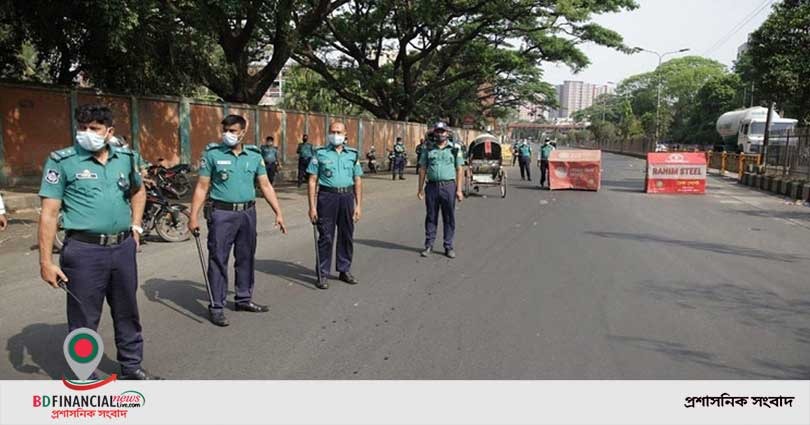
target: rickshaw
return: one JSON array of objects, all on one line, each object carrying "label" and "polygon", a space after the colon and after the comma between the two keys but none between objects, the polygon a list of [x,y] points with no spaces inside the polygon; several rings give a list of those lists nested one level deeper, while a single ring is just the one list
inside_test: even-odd
[{"label": "rickshaw", "polygon": [[465,195],[469,195],[471,191],[479,192],[480,186],[499,186],[501,197],[505,199],[507,190],[507,175],[502,163],[503,159],[502,152],[502,147],[495,136],[488,134],[484,134],[475,138],[469,146],[466,157],[466,167],[464,173],[464,191]]}]

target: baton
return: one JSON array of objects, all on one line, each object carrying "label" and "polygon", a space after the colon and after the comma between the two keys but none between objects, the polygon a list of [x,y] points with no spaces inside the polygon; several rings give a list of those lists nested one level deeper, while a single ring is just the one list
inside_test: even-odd
[{"label": "baton", "polygon": [[63,290],[71,297],[72,297],[77,304],[82,305],[81,301],[68,289],[65,281],[60,277],[58,277],[57,280],[57,285]]},{"label": "baton", "polygon": [[318,281],[319,285],[322,280],[322,271],[320,265],[319,244],[318,246],[319,238],[317,227],[317,223],[313,223],[313,231],[315,246],[315,257],[316,262],[315,264],[316,274]]},{"label": "baton", "polygon": [[204,258],[201,245],[199,238],[200,234],[199,228],[192,231],[196,244],[205,284],[207,293],[209,298],[210,306],[213,307],[214,302],[205,266]]}]

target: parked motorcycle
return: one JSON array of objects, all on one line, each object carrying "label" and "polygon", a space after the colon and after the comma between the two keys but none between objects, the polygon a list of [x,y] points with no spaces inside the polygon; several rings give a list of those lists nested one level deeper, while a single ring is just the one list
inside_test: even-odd
[{"label": "parked motorcycle", "polygon": [[178,199],[188,194],[191,189],[191,185],[187,175],[192,170],[189,164],[179,164],[169,168],[159,165],[153,165],[148,168],[148,173],[151,178],[157,182],[159,188],[164,191],[169,196],[173,198]]},{"label": "parked motorcycle", "polygon": [[187,226],[190,219],[190,209],[184,205],[176,204],[171,203],[163,193],[158,184],[147,187],[147,199],[143,217],[143,222],[144,236],[149,235],[152,230],[156,231],[160,238],[168,242],[179,242],[189,239],[190,233]]},{"label": "parked motorcycle", "polygon": [[376,158],[376,154],[373,152],[369,152],[366,156],[368,161],[367,165],[370,173],[377,173],[378,171],[378,164]]}]

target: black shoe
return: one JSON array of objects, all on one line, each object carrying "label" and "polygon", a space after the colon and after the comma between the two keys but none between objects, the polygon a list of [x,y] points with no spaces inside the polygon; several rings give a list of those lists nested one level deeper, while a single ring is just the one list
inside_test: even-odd
[{"label": "black shoe", "polygon": [[454,250],[452,248],[448,248],[446,249],[445,250],[445,254],[448,258],[452,259],[456,258],[456,254]]},{"label": "black shoe", "polygon": [[153,375],[147,372],[144,368],[139,368],[131,372],[127,373],[122,372],[118,379],[121,380],[163,380],[163,378]]},{"label": "black shoe", "polygon": [[402,180],[406,180],[404,176],[400,175],[399,179]]},{"label": "black shoe", "polygon": [[432,248],[430,247],[428,247],[419,253],[423,257],[428,257],[431,252],[432,252]]},{"label": "black shoe", "polygon": [[352,285],[359,283],[359,281],[352,275],[348,272],[341,272],[339,276],[339,280]]},{"label": "black shoe", "polygon": [[217,312],[209,311],[209,320],[214,324],[221,327],[226,327],[230,325],[226,318],[223,312]]},{"label": "black shoe", "polygon": [[251,301],[246,303],[238,303],[234,306],[236,311],[246,311],[256,313],[263,313],[269,311],[269,307],[264,305],[257,304]]},{"label": "black shoe", "polygon": [[324,277],[323,277],[317,281],[316,282],[315,284],[317,288],[324,290],[328,289],[329,288],[329,284],[327,279]]}]

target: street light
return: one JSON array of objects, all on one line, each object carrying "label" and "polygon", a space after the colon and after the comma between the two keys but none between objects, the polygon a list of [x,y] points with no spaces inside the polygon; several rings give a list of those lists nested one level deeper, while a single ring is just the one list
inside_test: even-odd
[{"label": "street light", "polygon": [[659,133],[660,129],[659,125],[660,113],[661,84],[661,78],[660,69],[664,56],[681,53],[691,50],[688,48],[684,48],[676,51],[666,52],[662,54],[655,51],[637,47],[637,50],[653,54],[659,57],[658,66],[656,72],[658,78],[657,89],[656,117],[655,132],[655,142],[656,144],[660,142],[659,137]]}]

